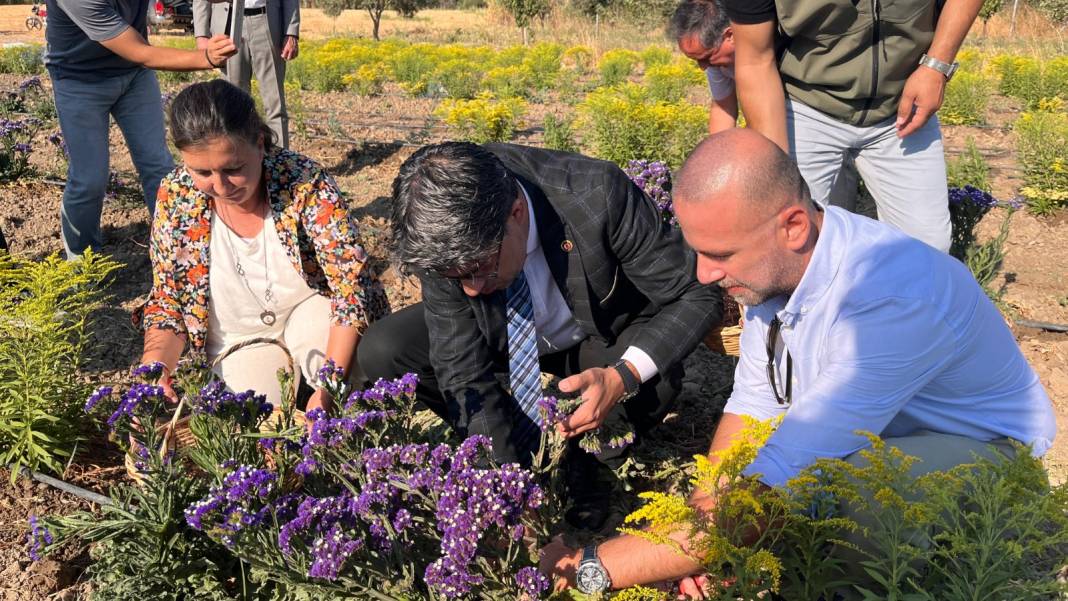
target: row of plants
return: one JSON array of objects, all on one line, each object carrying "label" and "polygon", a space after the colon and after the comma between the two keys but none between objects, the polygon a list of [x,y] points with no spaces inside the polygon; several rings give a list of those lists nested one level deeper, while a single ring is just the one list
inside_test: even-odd
[{"label": "row of plants", "polygon": [[[161,388],[152,384],[160,366],[141,366],[134,371],[147,382],[120,390],[105,386],[92,394],[84,405],[134,457],[139,484],[117,484],[99,513],[31,517],[27,551],[36,560],[69,543],[92,543],[94,598],[117,600],[154,598],[299,600],[323,598],[384,599],[515,599],[570,598],[567,593],[552,596],[549,580],[536,570],[537,552],[560,528],[559,460],[565,443],[550,425],[569,410],[553,396],[540,403],[547,426],[536,468],[492,464],[487,455],[489,440],[476,436],[460,441],[421,420],[414,410],[415,377],[379,382],[365,391],[350,391],[330,364],[319,374],[323,384],[346,401],[335,413],[309,415],[315,424],[307,430],[287,399],[276,409],[252,392],[234,393],[206,380],[204,367],[188,364],[181,371],[179,391],[190,403],[193,446],[171,449],[151,424],[166,418],[168,403]],[[750,420],[744,433],[715,461],[697,455],[688,486],[676,492],[642,492],[645,504],[627,518],[627,532],[678,548],[670,533],[687,532],[692,556],[714,576],[711,599],[758,599],[773,594],[789,599],[829,599],[845,587],[869,599],[1045,599],[1066,590],[1056,577],[1068,542],[1068,487],[1050,488],[1041,465],[1022,446],[1014,458],[975,464],[918,478],[910,475],[914,462],[873,435],[866,466],[823,460],[781,488],[767,489],[742,473],[777,424]],[[720,502],[707,514],[688,507],[685,499],[693,489],[716,495]],[[607,597],[624,600],[671,598],[662,590],[636,586]],[[864,533],[845,511],[846,506],[876,518]]]}]

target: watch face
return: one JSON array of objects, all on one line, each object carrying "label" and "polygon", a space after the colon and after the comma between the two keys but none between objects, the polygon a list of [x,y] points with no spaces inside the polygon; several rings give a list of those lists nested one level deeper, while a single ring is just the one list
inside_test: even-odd
[{"label": "watch face", "polygon": [[580,565],[576,575],[576,582],[580,591],[584,593],[591,593],[602,592],[608,588],[608,580],[606,572],[602,568],[595,564],[587,564],[585,565]]}]

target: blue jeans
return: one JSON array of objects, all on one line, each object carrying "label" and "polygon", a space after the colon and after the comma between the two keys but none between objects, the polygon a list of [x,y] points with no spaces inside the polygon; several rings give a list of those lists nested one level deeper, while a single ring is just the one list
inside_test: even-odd
[{"label": "blue jeans", "polygon": [[100,221],[109,175],[109,116],[114,118],[122,132],[139,175],[147,207],[152,214],[161,179],[173,169],[173,159],[166,143],[160,89],[153,70],[140,69],[129,74],[91,82],[59,77],[53,79],[54,94],[61,129],[69,151],[69,162],[61,212],[62,237],[68,258],[74,258],[90,247],[97,251],[102,244]]}]

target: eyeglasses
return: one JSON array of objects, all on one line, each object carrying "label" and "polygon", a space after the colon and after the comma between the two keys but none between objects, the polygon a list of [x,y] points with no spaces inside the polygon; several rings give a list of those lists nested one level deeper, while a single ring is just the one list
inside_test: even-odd
[{"label": "eyeglasses", "polygon": [[447,279],[461,284],[467,284],[472,288],[478,288],[480,284],[492,282],[498,279],[501,256],[501,249],[498,248],[492,271],[485,273],[480,273],[482,267],[480,262],[476,262],[473,269],[468,273],[458,276],[449,276],[442,274],[438,274]]},{"label": "eyeglasses", "polygon": [[775,317],[770,324],[766,343],[767,357],[766,369],[769,382],[778,404],[787,405],[791,403],[792,383],[792,359],[788,350],[785,350],[786,356],[786,371],[784,387],[784,393],[780,394],[776,381],[775,353],[782,323],[779,318]]}]

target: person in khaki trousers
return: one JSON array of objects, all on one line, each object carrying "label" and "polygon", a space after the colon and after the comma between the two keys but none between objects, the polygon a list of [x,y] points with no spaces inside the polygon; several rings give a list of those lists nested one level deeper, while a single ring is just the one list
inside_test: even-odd
[{"label": "person in khaki trousers", "polygon": [[[300,20],[299,0],[246,0],[244,4],[244,16],[238,61],[227,65],[237,67],[224,69],[227,80],[245,91],[250,91],[252,75],[259,81],[265,120],[275,135],[275,143],[284,148],[289,148],[288,121],[284,88],[286,62],[297,57]],[[212,33],[229,33],[230,3],[213,4],[207,0],[193,0],[194,31],[198,47],[206,44]]]}]

